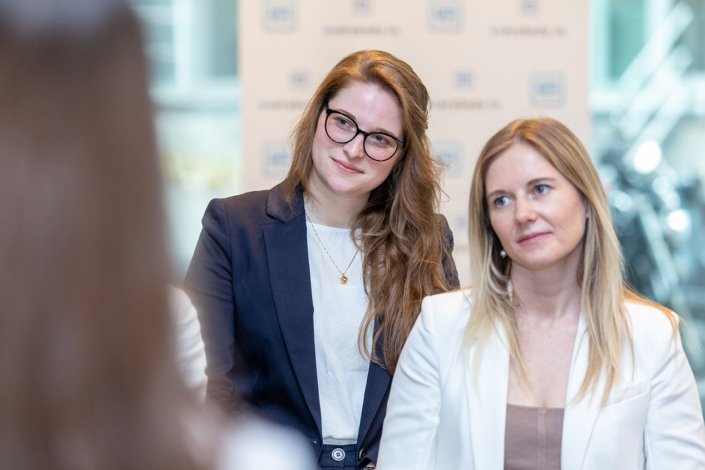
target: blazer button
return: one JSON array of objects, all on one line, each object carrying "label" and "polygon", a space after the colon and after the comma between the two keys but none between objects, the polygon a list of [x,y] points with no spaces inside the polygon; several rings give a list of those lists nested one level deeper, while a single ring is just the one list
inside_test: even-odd
[{"label": "blazer button", "polygon": [[366,456],[366,450],[364,448],[360,448],[358,455],[358,459],[360,460]]}]

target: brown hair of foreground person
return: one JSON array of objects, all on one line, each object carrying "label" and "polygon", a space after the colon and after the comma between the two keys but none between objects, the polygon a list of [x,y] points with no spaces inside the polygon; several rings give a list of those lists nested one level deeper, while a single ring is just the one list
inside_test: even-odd
[{"label": "brown hair of foreground person", "polygon": [[92,1],[0,1],[0,292],[0,469],[196,469],[188,445],[186,416],[192,408],[175,366],[166,288],[169,272],[164,240],[165,227],[142,40],[137,19],[123,1]]}]

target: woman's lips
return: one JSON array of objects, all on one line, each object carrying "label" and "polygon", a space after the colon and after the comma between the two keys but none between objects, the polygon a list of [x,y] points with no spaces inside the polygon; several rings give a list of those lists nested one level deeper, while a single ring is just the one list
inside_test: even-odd
[{"label": "woman's lips", "polygon": [[532,243],[537,242],[549,235],[549,232],[540,232],[536,233],[528,234],[519,238],[518,243],[528,243],[528,244]]},{"label": "woman's lips", "polygon": [[335,159],[333,159],[333,160],[339,169],[343,172],[349,174],[358,174],[363,172],[359,170],[359,169],[351,165],[342,162]]}]

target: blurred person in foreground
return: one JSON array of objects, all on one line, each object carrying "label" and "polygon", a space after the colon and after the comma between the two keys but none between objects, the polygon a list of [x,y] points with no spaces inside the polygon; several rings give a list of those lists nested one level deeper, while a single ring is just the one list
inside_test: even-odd
[{"label": "blurred person in foreground", "polygon": [[140,469],[311,468],[313,464],[287,433],[258,422],[241,423],[226,430],[205,413],[187,392],[176,367],[172,324],[166,288],[170,275],[165,245],[165,223],[142,40],[137,19],[123,0],[7,1],[0,1],[0,258],[0,469]]},{"label": "blurred person in foreground", "polygon": [[206,394],[207,378],[205,371],[206,367],[206,359],[204,343],[202,339],[201,331],[196,309],[184,291],[175,287],[170,287],[169,291],[170,305],[175,325],[176,347],[176,355],[177,365],[183,379],[189,391],[194,394],[200,403],[204,403]]},{"label": "blurred person in foreground", "polygon": [[425,298],[420,316],[402,352],[389,399],[378,464],[380,470],[444,469],[517,470],[671,469],[686,470],[705,469],[705,428],[696,383],[681,345],[676,314],[637,295],[624,285],[620,247],[612,225],[608,203],[597,173],[585,149],[574,134],[554,119],[514,120],[491,138],[479,156],[472,182],[469,211],[472,288]]}]

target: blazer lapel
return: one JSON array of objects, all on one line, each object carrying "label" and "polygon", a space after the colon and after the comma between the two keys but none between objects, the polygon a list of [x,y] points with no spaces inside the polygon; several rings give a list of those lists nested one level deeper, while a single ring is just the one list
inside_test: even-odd
[{"label": "blazer lapel", "polygon": [[[584,314],[581,314],[576,337],[568,385],[566,407],[564,413],[564,419],[562,439],[561,468],[565,470],[577,470],[581,468],[592,431],[601,408],[601,394],[597,393],[594,397],[590,394],[576,403],[574,400],[582,384],[588,368],[589,352],[589,342]],[[604,377],[601,376],[596,391],[604,390]]]},{"label": "blazer lapel", "polygon": [[505,431],[509,365],[509,352],[506,346],[505,336],[502,328],[498,326],[498,332],[489,339],[483,353],[480,369],[474,372],[474,347],[467,356],[467,367],[466,380],[471,438],[474,461],[474,468],[478,470],[502,470],[504,466],[504,437]]},{"label": "blazer lapel", "polygon": [[[369,368],[362,409],[358,437],[358,444],[363,442],[386,394],[391,380],[391,376],[385,368],[371,361]],[[381,340],[376,343],[376,351],[380,353],[382,345]],[[375,333],[377,325],[375,322]]]},{"label": "blazer lapel", "polygon": [[278,185],[270,191],[267,209],[268,215],[276,220],[272,224],[263,227],[270,279],[275,307],[291,364],[304,397],[320,433],[321,429],[321,416],[316,366],[314,339],[313,309],[303,197],[300,190],[292,211],[284,200],[282,186]]}]

